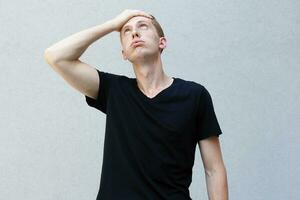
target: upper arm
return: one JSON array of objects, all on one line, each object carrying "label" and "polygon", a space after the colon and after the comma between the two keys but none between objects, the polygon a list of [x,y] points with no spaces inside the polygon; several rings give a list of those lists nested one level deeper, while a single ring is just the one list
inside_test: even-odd
[{"label": "upper arm", "polygon": [[100,86],[100,78],[98,75],[97,70],[93,67],[79,60],[76,60],[72,61],[61,61],[56,63],[52,63],[48,62],[55,71],[70,85],[81,93],[94,99],[96,99],[98,95],[98,91]]},{"label": "upper arm", "polygon": [[219,167],[223,167],[224,165],[222,157],[221,149],[219,141],[219,138],[215,136],[212,136],[205,139],[201,140],[198,141],[198,143],[204,167],[206,172],[211,172],[215,170],[215,169]]}]

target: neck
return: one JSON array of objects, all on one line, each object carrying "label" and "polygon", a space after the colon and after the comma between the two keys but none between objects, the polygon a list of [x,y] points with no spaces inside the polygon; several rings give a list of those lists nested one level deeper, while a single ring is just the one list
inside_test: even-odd
[{"label": "neck", "polygon": [[171,77],[167,76],[163,70],[162,63],[160,56],[158,56],[157,59],[150,59],[147,61],[137,63],[133,63],[133,67],[135,75],[137,80],[137,84],[140,89],[144,93],[148,96],[154,96],[162,90],[172,84],[172,80],[173,81]]}]

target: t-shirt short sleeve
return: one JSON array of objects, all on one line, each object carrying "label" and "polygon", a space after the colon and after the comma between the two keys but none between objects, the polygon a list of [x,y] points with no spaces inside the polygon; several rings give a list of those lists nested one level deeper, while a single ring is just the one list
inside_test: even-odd
[{"label": "t-shirt short sleeve", "polygon": [[90,98],[90,97],[85,95],[86,103],[90,106],[95,108],[101,111],[106,114],[106,109],[109,96],[110,93],[112,89],[111,89],[113,85],[119,76],[119,75],[114,74],[102,71],[100,71],[97,69],[96,68],[99,78],[99,82],[97,99]]},{"label": "t-shirt short sleeve", "polygon": [[203,86],[202,85],[202,90],[200,96],[198,108],[197,113],[197,121],[196,139],[197,143],[200,140],[207,138],[211,136],[215,136],[219,137],[219,135],[223,133],[222,132],[220,127],[215,113],[211,96],[208,90]]}]

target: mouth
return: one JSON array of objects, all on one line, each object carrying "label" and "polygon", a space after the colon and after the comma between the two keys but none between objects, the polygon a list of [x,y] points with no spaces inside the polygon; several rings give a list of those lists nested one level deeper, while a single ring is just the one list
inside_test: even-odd
[{"label": "mouth", "polygon": [[131,42],[131,47],[135,47],[143,45],[144,41],[136,41],[132,43]]}]

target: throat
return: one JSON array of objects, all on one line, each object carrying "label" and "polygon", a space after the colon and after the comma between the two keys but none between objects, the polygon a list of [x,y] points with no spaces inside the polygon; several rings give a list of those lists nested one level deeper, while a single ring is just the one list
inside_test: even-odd
[{"label": "throat", "polygon": [[149,98],[153,98],[157,96],[157,95],[165,90],[171,86],[174,81],[174,78],[170,77],[167,77],[167,82],[160,86],[156,88],[149,88],[149,89],[145,91],[138,83],[137,85],[138,89],[146,96]]}]

